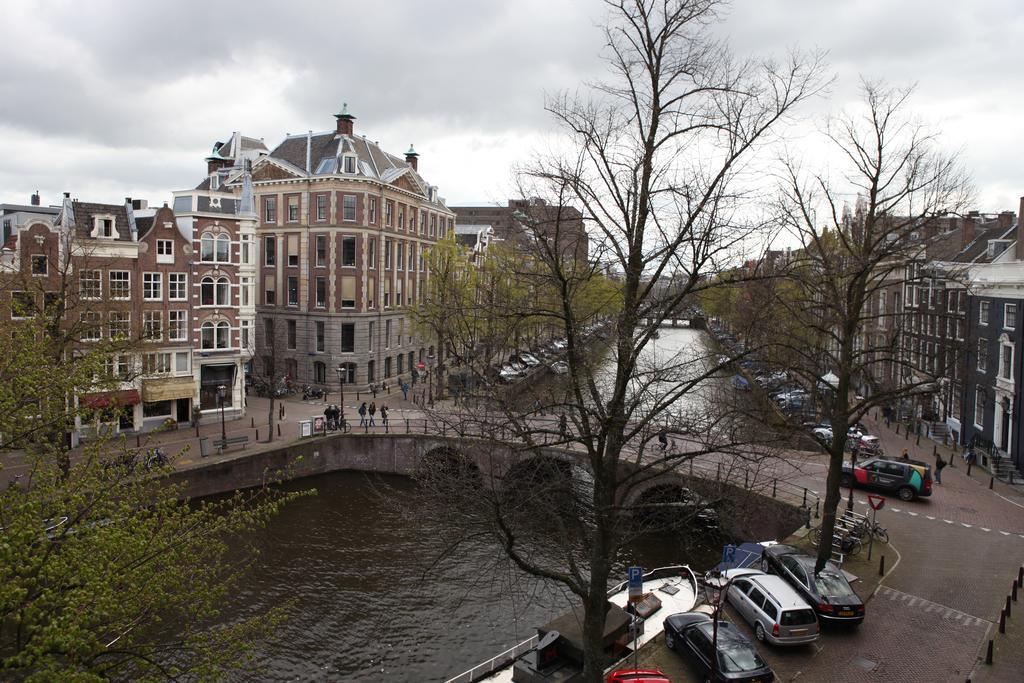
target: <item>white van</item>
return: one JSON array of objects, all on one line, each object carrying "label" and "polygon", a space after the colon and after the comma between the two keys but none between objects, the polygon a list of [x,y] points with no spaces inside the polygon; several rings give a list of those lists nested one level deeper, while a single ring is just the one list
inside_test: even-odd
[{"label": "white van", "polygon": [[776,645],[799,645],[815,641],[819,635],[819,626],[814,610],[804,600],[783,578],[754,570],[733,570],[732,580],[727,596],[729,601],[737,611],[752,627],[758,640]]}]

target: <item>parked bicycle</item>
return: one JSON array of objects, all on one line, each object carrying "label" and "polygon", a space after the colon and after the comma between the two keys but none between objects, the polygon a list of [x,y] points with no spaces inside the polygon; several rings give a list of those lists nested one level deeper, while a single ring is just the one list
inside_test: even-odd
[{"label": "parked bicycle", "polygon": [[[839,542],[838,545],[841,553],[845,556],[854,556],[858,554],[862,548],[862,541],[852,532],[837,532],[833,538],[833,545],[836,545],[836,538]],[[821,541],[821,527],[814,530],[812,541],[813,545],[817,547]]]}]

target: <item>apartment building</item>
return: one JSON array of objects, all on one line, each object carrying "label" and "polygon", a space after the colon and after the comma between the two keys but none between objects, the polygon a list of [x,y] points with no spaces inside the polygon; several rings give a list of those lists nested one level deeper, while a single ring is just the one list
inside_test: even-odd
[{"label": "apartment building", "polygon": [[[432,341],[418,337],[407,311],[418,304],[428,275],[425,256],[429,247],[453,229],[455,215],[418,171],[419,156],[411,146],[402,158],[384,151],[376,142],[354,132],[356,118],[345,108],[335,116],[334,130],[288,136],[274,148],[252,155],[249,175],[255,208],[257,237],[255,367],[259,375],[284,378],[285,383],[318,385],[333,391],[341,378],[349,385],[363,386],[410,375],[417,365],[435,356]],[[196,190],[209,190],[213,186],[241,198],[249,165],[239,165],[233,151],[221,147],[208,159],[210,175]]]},{"label": "apartment building", "polygon": [[456,224],[466,227],[459,231],[468,234],[484,234],[490,239],[512,243],[522,249],[531,250],[536,239],[543,238],[556,241],[557,253],[585,264],[589,257],[589,241],[580,210],[570,206],[553,206],[538,198],[524,199],[509,199],[506,206],[496,205],[452,206],[456,216]]}]

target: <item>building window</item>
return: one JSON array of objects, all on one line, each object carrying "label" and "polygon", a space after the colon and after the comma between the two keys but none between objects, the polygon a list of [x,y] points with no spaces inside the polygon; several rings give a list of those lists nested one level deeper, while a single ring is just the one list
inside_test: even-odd
[{"label": "building window", "polygon": [[321,321],[315,321],[315,352],[325,352],[325,336],[326,338],[325,329],[325,322]]},{"label": "building window", "polygon": [[287,243],[287,263],[289,267],[298,267],[299,263],[299,256],[298,252],[299,246],[297,236],[289,236]]},{"label": "building window", "polygon": [[370,359],[367,363],[367,382],[375,382],[375,361]]},{"label": "building window", "polygon": [[143,295],[145,300],[162,300],[162,273],[143,273]]},{"label": "building window", "polygon": [[264,223],[276,223],[276,197],[264,197]]},{"label": "building window", "polygon": [[369,238],[367,245],[367,249],[368,269],[375,269],[376,265],[376,238]]},{"label": "building window", "polygon": [[368,342],[371,353],[372,353],[376,345],[375,342],[375,321],[370,321],[368,324]]},{"label": "building window", "polygon": [[391,377],[392,359],[391,357],[386,357],[384,361],[384,373],[383,378],[387,379]]},{"label": "building window", "polygon": [[297,325],[296,321],[291,319],[286,321],[287,341],[287,348],[294,351],[297,347]]},{"label": "building window", "polygon": [[977,350],[977,370],[984,373],[987,369],[988,344],[987,339],[979,338]]},{"label": "building window", "polygon": [[400,204],[398,206],[398,219],[397,226],[399,231],[404,231],[405,227],[405,209],[404,205]]},{"label": "building window", "polygon": [[187,323],[187,311],[175,310],[168,311],[168,339],[171,341],[186,341],[188,338]]},{"label": "building window", "polygon": [[316,196],[316,221],[327,221],[328,195],[320,194]]},{"label": "building window", "polygon": [[394,203],[391,201],[385,201],[385,227],[391,227],[393,219]]},{"label": "building window", "polygon": [[[142,373],[147,375],[158,374],[168,374],[171,370],[171,353],[150,353],[143,355]],[[168,409],[159,411],[159,415],[169,414],[169,405]],[[157,405],[164,404],[170,404],[170,401],[157,402]]]},{"label": "building window", "polygon": [[109,334],[112,339],[128,339],[131,335],[131,314],[127,311],[112,311],[109,315]]},{"label": "building window", "polygon": [[377,199],[374,197],[370,197],[368,202],[369,224],[376,224],[377,203]]},{"label": "building window", "polygon": [[249,235],[243,235],[241,238],[241,263],[245,265],[250,265],[252,262],[252,251],[251,247],[252,237]]},{"label": "building window", "polygon": [[170,300],[182,301],[187,300],[187,273],[168,273],[169,297]]},{"label": "building window", "polygon": [[273,236],[264,236],[264,243],[265,265],[272,266],[276,264],[276,238]]},{"label": "building window", "polygon": [[230,285],[229,281],[226,277],[214,278],[207,276],[202,279],[201,284],[201,306],[230,306]]},{"label": "building window", "polygon": [[1003,343],[1001,346],[1001,353],[999,377],[1004,380],[1013,383],[1013,373],[1012,375],[1014,347],[1011,343]]},{"label": "building window", "polygon": [[979,324],[984,325],[988,325],[989,319],[990,301],[980,301],[979,304]]},{"label": "building window", "polygon": [[276,291],[273,289],[266,289],[265,292],[265,304],[271,306],[276,305]]},{"label": "building window", "polygon": [[160,311],[143,311],[143,338],[152,341],[158,341],[162,340],[162,316]]},{"label": "building window", "polygon": [[229,236],[225,234],[215,235],[208,233],[201,236],[200,245],[200,261],[207,262],[215,262],[230,263],[230,245],[231,241]]},{"label": "building window", "polygon": [[93,237],[112,238],[116,237],[114,217],[109,216],[96,216],[94,219],[94,226],[92,234]]},{"label": "building window", "polygon": [[342,267],[354,267],[356,264],[356,237],[342,237]]},{"label": "building window", "polygon": [[244,319],[240,324],[240,330],[241,338],[240,343],[242,348],[248,349],[251,347],[250,328],[250,321]]},{"label": "building window", "polygon": [[156,242],[156,249],[157,263],[173,263],[174,259],[174,243],[172,240],[158,239]]},{"label": "building window", "polygon": [[80,320],[82,327],[80,337],[82,341],[99,341],[102,337],[102,320],[99,312],[89,311],[85,311],[80,314]]},{"label": "building window", "polygon": [[327,287],[326,277],[318,276],[315,281],[315,308],[326,308],[327,291],[326,287]]},{"label": "building window", "polygon": [[974,425],[979,428],[983,428],[984,420],[984,411],[985,405],[983,389],[980,387],[976,387],[975,395],[974,416]]},{"label": "building window", "polygon": [[391,344],[392,322],[390,319],[385,321],[384,349],[390,348]]},{"label": "building window", "polygon": [[343,323],[341,326],[341,353],[351,353],[355,351],[355,323]]},{"label": "building window", "polygon": [[299,197],[289,196],[287,200],[288,222],[293,223],[298,222],[299,218]]},{"label": "building window", "polygon": [[409,246],[408,263],[408,270],[410,273],[415,271],[415,267],[416,259],[415,255],[416,253],[416,245],[411,243]]},{"label": "building window", "polygon": [[356,302],[356,278],[352,276],[341,276],[341,300],[340,302],[341,308],[355,308]]},{"label": "building window", "polygon": [[99,299],[102,295],[102,287],[101,272],[98,270],[82,270],[79,276],[80,288],[80,297],[84,299]]},{"label": "building window", "polygon": [[1004,304],[1004,328],[1010,330],[1016,329],[1016,318],[1017,308],[1016,304]]},{"label": "building window", "polygon": [[240,293],[240,306],[247,307],[251,305],[252,297],[252,287],[253,287],[251,278],[243,277],[240,280],[240,285],[239,289]]},{"label": "building window", "polygon": [[287,306],[298,306],[299,296],[299,290],[298,277],[293,276],[289,276],[287,280]]},{"label": "building window", "polygon": [[356,221],[356,196],[352,195],[343,195],[343,221]]},{"label": "building window", "polygon": [[384,265],[385,269],[392,269],[392,240],[388,239],[384,239]]},{"label": "building window", "polygon": [[273,349],[275,344],[274,333],[274,320],[271,318],[265,318],[264,322],[265,344],[268,348]]},{"label": "building window", "polygon": [[325,267],[327,260],[327,235],[315,235],[315,267]]},{"label": "building window", "polygon": [[343,157],[344,169],[344,173],[351,174],[356,173],[356,157],[347,155]]},{"label": "building window", "polygon": [[[201,347],[204,349],[225,349],[230,348],[230,326],[228,322],[224,321],[214,323],[210,321],[205,321],[201,327]],[[273,322],[267,319],[268,324]],[[272,332],[272,325],[271,323],[270,328]]]},{"label": "building window", "polygon": [[326,384],[326,364],[320,361],[316,361],[313,365],[314,369],[314,382],[318,384]]},{"label": "building window", "polygon": [[190,372],[190,359],[191,353],[186,351],[187,352],[177,352],[174,354],[175,358],[175,365],[174,369],[175,373],[181,373],[186,374]]},{"label": "building window", "polygon": [[356,381],[356,376],[357,364],[353,362],[344,362],[339,364],[339,368],[342,369],[342,379],[345,384],[354,384]]},{"label": "building window", "polygon": [[131,275],[130,271],[109,271],[108,275],[109,285],[109,292],[112,299],[123,300],[128,300],[131,296]]},{"label": "building window", "polygon": [[44,276],[48,274],[48,260],[46,255],[32,255],[31,260],[31,275]]}]

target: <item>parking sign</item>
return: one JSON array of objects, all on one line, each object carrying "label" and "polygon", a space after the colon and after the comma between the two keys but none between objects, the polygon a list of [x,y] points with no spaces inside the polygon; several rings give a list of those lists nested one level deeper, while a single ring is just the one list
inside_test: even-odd
[{"label": "parking sign", "polygon": [[643,594],[643,571],[642,567],[636,566],[632,566],[628,568],[628,595],[630,601],[639,600]]}]

